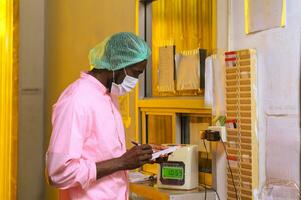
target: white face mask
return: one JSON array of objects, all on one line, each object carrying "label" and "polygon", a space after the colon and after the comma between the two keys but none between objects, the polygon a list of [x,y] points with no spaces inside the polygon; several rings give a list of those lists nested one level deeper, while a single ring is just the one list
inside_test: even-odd
[{"label": "white face mask", "polygon": [[122,83],[120,84],[116,84],[114,80],[114,70],[113,73],[113,80],[111,88],[111,94],[113,94],[119,96],[126,94],[126,93],[131,91],[136,85],[138,81],[139,80],[135,78],[127,75],[125,70],[124,70],[126,75]]}]

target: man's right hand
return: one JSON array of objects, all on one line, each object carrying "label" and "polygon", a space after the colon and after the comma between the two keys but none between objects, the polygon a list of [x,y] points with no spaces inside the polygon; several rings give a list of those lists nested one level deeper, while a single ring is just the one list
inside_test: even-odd
[{"label": "man's right hand", "polygon": [[152,154],[153,153],[152,146],[151,146],[147,144],[142,144],[144,145],[135,146],[130,149],[119,158],[125,170],[129,170],[134,169],[140,167],[145,164],[151,162]]}]

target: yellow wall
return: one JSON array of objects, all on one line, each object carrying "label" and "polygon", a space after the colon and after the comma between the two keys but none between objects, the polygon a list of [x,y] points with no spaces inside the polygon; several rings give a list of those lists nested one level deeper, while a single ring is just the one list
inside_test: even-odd
[{"label": "yellow wall", "polygon": [[[80,70],[89,70],[88,59],[88,51],[108,35],[120,31],[135,31],[135,0],[87,0],[83,1],[65,0],[51,0],[46,2],[45,8],[46,10],[46,21],[45,25],[46,31],[45,63],[46,65],[45,82],[46,100],[45,104],[46,114],[45,118],[46,120],[45,132],[46,136],[45,143],[45,151],[47,147],[51,130],[50,118],[51,114],[51,107],[55,102],[60,94],[67,85],[79,77]],[[54,200],[56,195],[56,191],[46,185],[46,199]]]}]

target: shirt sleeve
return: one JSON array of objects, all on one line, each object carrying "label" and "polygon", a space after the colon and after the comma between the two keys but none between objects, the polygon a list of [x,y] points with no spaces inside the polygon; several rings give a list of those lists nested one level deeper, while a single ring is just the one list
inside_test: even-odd
[{"label": "shirt sleeve", "polygon": [[53,128],[49,146],[46,156],[46,167],[49,183],[54,186],[61,189],[65,189],[77,186],[80,186],[84,189],[96,180],[96,166],[95,162],[82,157],[82,152],[84,140],[87,128],[87,116],[82,107],[74,102],[57,105],[54,109],[52,120],[52,124]]}]

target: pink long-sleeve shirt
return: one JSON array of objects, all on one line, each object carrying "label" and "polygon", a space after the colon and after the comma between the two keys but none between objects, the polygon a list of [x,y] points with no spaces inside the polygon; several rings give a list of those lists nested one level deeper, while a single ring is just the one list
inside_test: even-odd
[{"label": "pink long-sleeve shirt", "polygon": [[89,74],[82,72],[80,78],[69,86],[62,94],[53,108],[52,122],[53,128],[49,146],[46,156],[46,165],[48,177],[51,184],[60,189],[60,200],[123,200],[128,199],[128,182],[126,171],[119,171],[100,179],[96,180],[96,162],[107,160],[121,156],[126,151],[125,142],[125,134],[121,116],[118,110],[117,102],[117,98],[110,96],[106,89],[99,81]]}]

